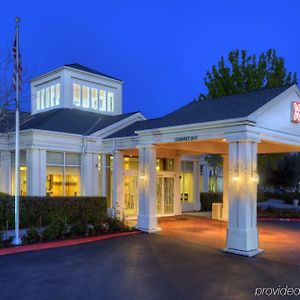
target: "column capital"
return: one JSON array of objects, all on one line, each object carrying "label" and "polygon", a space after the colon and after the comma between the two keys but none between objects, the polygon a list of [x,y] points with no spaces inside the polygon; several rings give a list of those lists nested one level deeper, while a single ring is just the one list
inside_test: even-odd
[{"label": "column capital", "polygon": [[152,144],[140,144],[142,145],[137,145],[137,147],[135,148],[142,149],[156,149],[156,145]]},{"label": "column capital", "polygon": [[248,132],[241,132],[239,133],[233,134],[229,134],[225,136],[227,142],[230,143],[245,142],[249,142],[260,143],[261,141],[260,135],[256,133]]}]

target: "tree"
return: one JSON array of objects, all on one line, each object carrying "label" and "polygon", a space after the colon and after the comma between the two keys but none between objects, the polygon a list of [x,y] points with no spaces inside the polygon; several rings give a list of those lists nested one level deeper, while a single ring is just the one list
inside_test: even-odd
[{"label": "tree", "polygon": [[222,159],[221,155],[218,155],[213,154],[209,155],[206,155],[205,160],[207,163],[212,169],[212,173],[211,180],[212,186],[211,190],[214,191],[216,191],[217,182],[218,178],[219,178],[223,177],[219,174],[221,174],[222,165],[223,167]]},{"label": "tree", "polygon": [[203,100],[246,92],[266,87],[270,87],[287,85],[297,83],[297,78],[296,73],[291,73],[286,70],[284,59],[276,55],[276,50],[270,49],[265,53],[261,53],[257,58],[255,54],[248,56],[245,50],[237,50],[239,49],[229,52],[228,57],[229,66],[227,65],[223,56],[222,56],[217,65],[213,65],[211,71],[207,71],[204,81],[208,91],[206,94],[199,94],[199,100]]}]

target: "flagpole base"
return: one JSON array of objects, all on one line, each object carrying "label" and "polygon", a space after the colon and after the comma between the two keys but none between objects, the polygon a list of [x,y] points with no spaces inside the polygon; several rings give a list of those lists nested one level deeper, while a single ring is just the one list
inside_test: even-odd
[{"label": "flagpole base", "polygon": [[14,237],[13,242],[12,240],[12,245],[16,245],[14,246],[21,245],[22,244],[22,240],[18,237]]}]

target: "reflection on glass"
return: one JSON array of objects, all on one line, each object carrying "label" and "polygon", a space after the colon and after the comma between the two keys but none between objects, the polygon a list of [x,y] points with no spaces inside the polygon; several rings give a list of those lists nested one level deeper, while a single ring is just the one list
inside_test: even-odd
[{"label": "reflection on glass", "polygon": [[137,176],[124,176],[124,182],[125,202],[125,209],[124,214],[125,212],[125,217],[136,216],[137,214],[137,203],[138,205],[137,197],[138,183]]}]

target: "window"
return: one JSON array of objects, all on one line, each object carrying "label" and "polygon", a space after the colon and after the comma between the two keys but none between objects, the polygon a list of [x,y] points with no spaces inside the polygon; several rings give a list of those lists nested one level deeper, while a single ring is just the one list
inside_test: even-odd
[{"label": "window", "polygon": [[55,87],[53,84],[51,87],[51,101],[50,102],[51,106],[55,106]]},{"label": "window", "polygon": [[59,83],[55,85],[56,93],[56,99],[55,97],[56,101],[56,105],[59,105],[60,103],[60,84]]},{"label": "window", "polygon": [[[20,162],[20,195],[22,196],[26,196],[27,192],[27,172],[26,151],[20,151],[20,158],[19,156]],[[12,188],[11,192],[14,196],[15,188],[15,152],[12,152],[11,155],[11,181],[12,183],[11,188]]]},{"label": "window", "polygon": [[114,93],[110,92],[108,92],[107,95],[107,111],[114,111]]},{"label": "window", "polygon": [[41,89],[40,93],[41,91],[41,107],[40,105],[41,109],[44,109],[45,107],[45,89]]},{"label": "window", "polygon": [[85,86],[82,86],[82,107],[87,108],[91,107],[90,106],[90,91],[89,87]]},{"label": "window", "polygon": [[80,154],[75,153],[55,152],[47,152],[47,160],[46,193],[47,196],[80,196],[80,171],[81,159]]},{"label": "window", "polygon": [[39,90],[37,90],[36,97],[36,105],[35,103],[36,110],[43,110],[43,109],[59,105],[60,101],[60,83],[43,88]]},{"label": "window", "polygon": [[93,109],[98,109],[98,90],[95,88],[91,88],[91,105]]},{"label": "window", "polygon": [[124,157],[124,170],[138,170],[138,158],[136,157]]},{"label": "window", "polygon": [[156,162],[156,170],[159,171],[174,171],[174,159],[169,159],[164,158],[160,159],[157,159]]},{"label": "window", "polygon": [[76,106],[81,106],[81,86],[79,84],[75,84],[74,82],[73,87],[73,104]]},{"label": "window", "polygon": [[39,91],[37,91],[36,107],[36,110],[40,110],[41,108],[41,92]]},{"label": "window", "polygon": [[46,89],[46,98],[45,107],[48,108],[50,107],[50,89],[48,86]]},{"label": "window", "polygon": [[102,90],[99,90],[99,99],[100,103],[99,108],[101,111],[105,111],[106,109],[106,91]]}]

